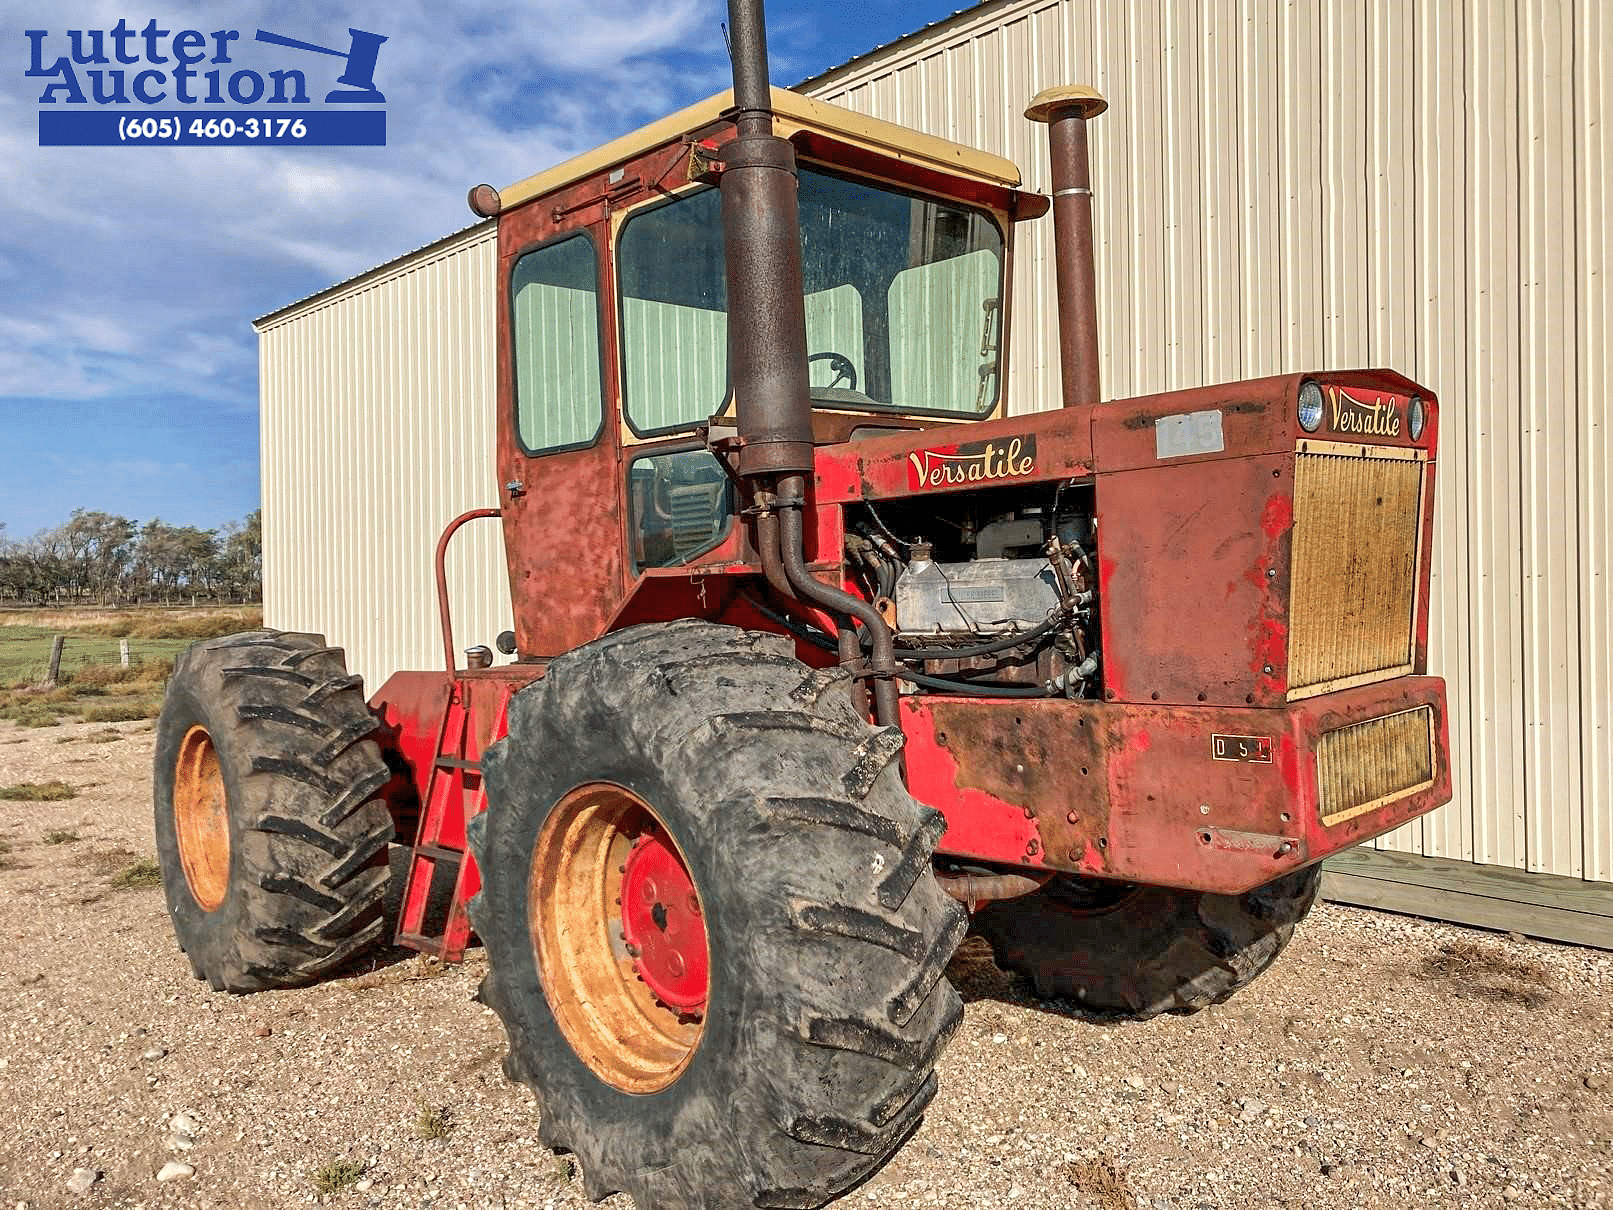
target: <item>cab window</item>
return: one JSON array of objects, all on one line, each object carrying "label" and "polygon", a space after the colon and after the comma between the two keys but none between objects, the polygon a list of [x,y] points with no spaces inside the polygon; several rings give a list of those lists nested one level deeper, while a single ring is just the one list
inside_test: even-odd
[{"label": "cab window", "polygon": [[[814,404],[846,410],[975,415],[991,410],[999,393],[1003,244],[1001,233],[988,213],[802,167],[799,188],[809,380]],[[726,356],[727,303],[719,192],[705,187],[634,213],[621,228],[617,256],[621,298],[624,413],[639,434],[677,431],[702,423],[722,408],[728,388]]]},{"label": "cab window", "polygon": [[585,235],[576,235],[529,251],[518,259],[512,273],[512,329],[517,429],[523,449],[534,454],[589,444],[599,435],[603,416],[602,366],[600,352],[597,265],[593,242]]}]

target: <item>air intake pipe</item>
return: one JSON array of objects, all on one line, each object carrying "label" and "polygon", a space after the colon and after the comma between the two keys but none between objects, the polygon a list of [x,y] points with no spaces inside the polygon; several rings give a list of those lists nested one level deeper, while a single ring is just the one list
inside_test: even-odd
[{"label": "air intake pipe", "polygon": [[1100,384],[1091,180],[1086,121],[1107,109],[1107,102],[1096,90],[1082,85],[1045,90],[1034,97],[1025,117],[1049,125],[1063,407],[1099,402]]}]

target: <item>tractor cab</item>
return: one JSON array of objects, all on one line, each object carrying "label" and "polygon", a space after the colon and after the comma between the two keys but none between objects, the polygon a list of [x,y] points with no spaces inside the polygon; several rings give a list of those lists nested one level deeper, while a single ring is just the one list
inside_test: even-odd
[{"label": "tractor cab", "polygon": [[[740,505],[721,451],[733,447],[735,407],[728,360],[729,299],[720,185],[725,145],[736,136],[726,92],[504,190],[473,190],[472,207],[499,220],[500,475],[520,652],[541,658],[566,650],[606,630],[647,573],[747,560],[733,522]],[[775,130],[795,148],[801,272],[813,441],[831,443],[1003,414],[1012,225],[1047,212],[1047,198],[1023,190],[1011,161],[774,89]],[[587,589],[559,607],[532,599],[560,570]]]}]

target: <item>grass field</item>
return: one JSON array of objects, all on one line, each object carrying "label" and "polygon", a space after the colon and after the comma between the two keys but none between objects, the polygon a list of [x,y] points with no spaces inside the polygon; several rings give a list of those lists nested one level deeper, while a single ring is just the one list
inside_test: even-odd
[{"label": "grass field", "polygon": [[[63,611],[0,610],[0,717],[30,727],[51,726],[61,719],[110,723],[156,716],[174,657],[196,640],[261,626],[261,610],[234,607],[179,609],[152,608]],[[65,637],[61,674],[55,687],[43,687],[52,641],[58,635]],[[123,637],[129,641],[130,667],[121,667],[119,648]]]}]

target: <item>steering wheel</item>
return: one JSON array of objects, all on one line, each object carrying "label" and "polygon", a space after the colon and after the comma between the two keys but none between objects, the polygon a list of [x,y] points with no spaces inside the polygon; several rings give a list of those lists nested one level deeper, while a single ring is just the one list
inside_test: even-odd
[{"label": "steering wheel", "polygon": [[845,389],[856,390],[858,380],[856,370],[851,360],[838,352],[827,351],[810,354],[807,360],[809,364],[819,361],[829,361],[833,376],[826,389],[834,389],[844,383]]}]

